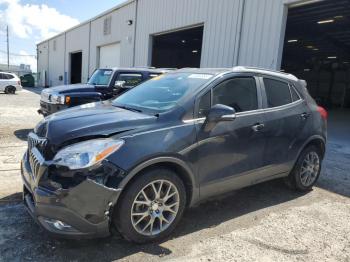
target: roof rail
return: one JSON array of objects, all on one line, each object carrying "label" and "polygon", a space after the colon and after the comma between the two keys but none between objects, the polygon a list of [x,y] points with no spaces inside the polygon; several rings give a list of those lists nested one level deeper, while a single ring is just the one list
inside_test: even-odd
[{"label": "roof rail", "polygon": [[274,75],[290,79],[291,80],[298,81],[298,78],[292,74],[287,73],[275,70],[262,68],[257,67],[243,66],[236,66],[232,68],[233,71],[246,72],[259,72]]}]

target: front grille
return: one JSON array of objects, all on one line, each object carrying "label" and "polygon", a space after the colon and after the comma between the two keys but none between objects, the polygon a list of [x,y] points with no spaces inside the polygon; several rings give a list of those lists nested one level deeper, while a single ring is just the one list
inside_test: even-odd
[{"label": "front grille", "polygon": [[39,137],[35,134],[33,133],[29,133],[28,138],[28,158],[31,170],[34,177],[37,177],[40,171],[41,166],[45,160],[43,157],[43,153],[47,144],[47,139]]},{"label": "front grille", "polygon": [[39,151],[39,152],[43,153],[45,148],[47,144],[47,139],[45,138],[38,137],[37,135],[33,133],[29,133],[28,138],[28,150],[30,153],[33,148],[37,148]]}]

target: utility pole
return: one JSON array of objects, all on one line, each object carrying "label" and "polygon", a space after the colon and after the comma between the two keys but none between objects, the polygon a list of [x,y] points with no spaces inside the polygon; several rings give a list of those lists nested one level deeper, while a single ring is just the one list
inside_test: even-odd
[{"label": "utility pole", "polygon": [[10,69],[9,54],[9,28],[7,24],[7,31],[6,29],[7,33],[7,62],[8,72]]}]

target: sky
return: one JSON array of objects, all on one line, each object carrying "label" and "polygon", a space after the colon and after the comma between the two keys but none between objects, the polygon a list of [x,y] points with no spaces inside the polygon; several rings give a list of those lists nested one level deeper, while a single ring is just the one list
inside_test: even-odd
[{"label": "sky", "polygon": [[96,1],[92,0],[45,0],[0,0],[0,64],[6,64],[7,60],[6,49],[7,51],[6,38],[6,26],[9,25],[10,55],[10,63],[18,65],[22,63],[31,65],[32,70],[36,72],[36,43],[53,36],[65,30],[91,18],[125,1],[126,0],[100,0]]}]

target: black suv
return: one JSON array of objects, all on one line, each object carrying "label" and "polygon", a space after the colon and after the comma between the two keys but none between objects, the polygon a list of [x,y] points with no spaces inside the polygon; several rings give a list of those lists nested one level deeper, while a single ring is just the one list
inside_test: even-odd
[{"label": "black suv", "polygon": [[22,174],[24,185],[24,201],[30,213],[49,232],[68,237],[107,236],[110,232],[110,228],[113,224],[126,239],[140,243],[160,239],[170,234],[182,217],[185,207],[192,206],[208,197],[276,178],[284,178],[291,188],[302,191],[310,190],[318,178],[325,152],[327,112],[316,104],[307,91],[305,82],[289,74],[244,67],[236,67],[232,69],[183,69],[162,75],[143,83],[113,100],[109,100],[76,107],[51,115],[38,124],[33,133],[29,133],[28,148],[22,162]]},{"label": "black suv", "polygon": [[95,70],[87,84],[76,84],[59,86],[45,89],[41,92],[40,108],[37,112],[45,116],[67,108],[92,102],[95,102],[105,100],[121,94],[144,81],[157,76],[170,70],[147,68],[113,68],[111,69],[99,69]]}]

